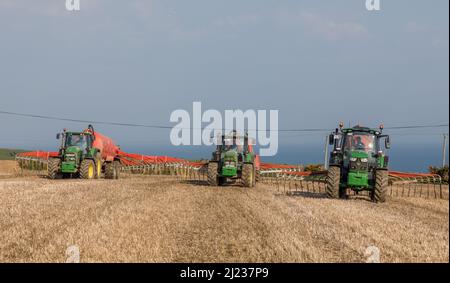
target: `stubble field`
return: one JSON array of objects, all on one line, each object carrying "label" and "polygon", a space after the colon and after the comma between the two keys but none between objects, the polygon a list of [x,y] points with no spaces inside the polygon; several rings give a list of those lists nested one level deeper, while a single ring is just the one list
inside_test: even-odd
[{"label": "stubble field", "polygon": [[[70,246],[78,248],[80,262],[366,262],[378,249],[380,262],[449,262],[449,200],[411,198],[389,198],[386,204],[374,204],[362,198],[353,198],[349,200],[331,200],[319,197],[297,196],[288,196],[267,185],[260,184],[255,188],[247,189],[237,186],[209,187],[202,183],[182,181],[172,177],[154,176],[128,176],[119,180],[48,180],[39,176],[16,177],[8,172],[0,180],[0,262],[64,262],[70,258]],[[5,173],[13,165],[0,162],[0,170]]]}]

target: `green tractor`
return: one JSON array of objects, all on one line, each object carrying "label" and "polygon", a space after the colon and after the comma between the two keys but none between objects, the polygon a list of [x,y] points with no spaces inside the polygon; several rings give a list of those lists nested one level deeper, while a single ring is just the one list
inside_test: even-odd
[{"label": "green tractor", "polygon": [[234,131],[229,135],[222,135],[221,140],[218,144],[215,152],[213,152],[212,157],[208,164],[208,183],[212,186],[220,186],[224,184],[227,179],[241,180],[244,187],[254,187],[258,179],[259,165],[259,156],[253,152],[253,148],[249,141],[248,135],[240,136]]},{"label": "green tractor", "polygon": [[119,147],[117,147],[111,139],[95,131],[90,124],[87,129],[81,132],[71,132],[64,129],[63,133],[58,133],[56,138],[61,140],[61,145],[57,156],[49,158],[48,163],[48,177],[51,179],[59,179],[65,177],[78,177],[82,179],[99,179],[104,171],[106,179],[118,179],[120,166],[120,161],[118,157]]},{"label": "green tractor", "polygon": [[326,193],[329,198],[347,198],[347,189],[351,189],[357,193],[361,191],[369,191],[372,201],[377,202],[385,202],[389,176],[388,167],[389,157],[382,151],[382,140],[384,140],[384,145],[385,149],[390,149],[390,136],[382,134],[383,128],[382,124],[379,129],[373,129],[365,127],[356,126],[352,128],[343,128],[342,122],[337,130],[329,136],[329,144],[333,146],[330,158],[330,162],[326,182]]}]

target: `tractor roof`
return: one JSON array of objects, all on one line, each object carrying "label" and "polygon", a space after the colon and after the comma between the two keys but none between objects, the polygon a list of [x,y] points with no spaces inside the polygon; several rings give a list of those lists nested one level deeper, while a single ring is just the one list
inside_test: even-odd
[{"label": "tractor roof", "polygon": [[237,131],[233,131],[228,134],[222,134],[222,137],[226,139],[235,138],[243,138],[247,137],[247,134],[243,135],[236,132]]},{"label": "tractor roof", "polygon": [[246,136],[240,135],[234,135],[228,134],[230,135],[224,135],[222,136],[226,139],[239,138],[243,138]]},{"label": "tractor roof", "polygon": [[362,127],[358,125],[351,128],[346,128],[342,129],[342,132],[346,133],[351,132],[364,132],[373,134],[378,135],[381,133],[380,130],[376,129],[374,129],[367,127]]},{"label": "tractor roof", "polygon": [[67,131],[66,130],[65,134],[76,135],[83,135],[92,134],[89,132],[83,131],[83,132]]}]

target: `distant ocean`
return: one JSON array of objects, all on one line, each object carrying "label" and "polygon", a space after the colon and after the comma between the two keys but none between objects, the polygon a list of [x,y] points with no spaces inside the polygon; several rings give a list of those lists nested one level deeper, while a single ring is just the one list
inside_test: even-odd
[{"label": "distant ocean", "polygon": [[[437,166],[441,166],[442,162],[442,145],[436,144],[426,145],[404,144],[402,145],[398,144],[389,151],[390,165],[391,170],[410,172],[427,172],[430,165]],[[261,161],[265,162],[294,164],[302,164],[319,163],[323,164],[324,160],[324,150],[323,145],[310,145],[296,146],[291,145],[287,146],[280,146],[277,155],[273,157],[263,157]],[[165,155],[189,159],[209,159],[214,148],[206,146],[183,146],[179,147],[171,146],[151,146],[141,147],[134,147],[122,148],[128,152],[140,153],[147,155]],[[447,150],[447,165],[449,159]]]}]

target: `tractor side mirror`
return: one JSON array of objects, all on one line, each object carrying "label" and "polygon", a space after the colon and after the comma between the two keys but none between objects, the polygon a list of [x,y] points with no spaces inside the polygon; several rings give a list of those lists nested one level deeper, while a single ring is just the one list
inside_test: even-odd
[{"label": "tractor side mirror", "polygon": [[61,137],[61,134],[59,133],[57,133],[56,138],[58,141]]},{"label": "tractor side mirror", "polygon": [[386,149],[390,149],[391,147],[390,141],[390,137],[388,135],[385,140],[385,147]]}]

